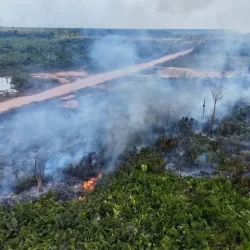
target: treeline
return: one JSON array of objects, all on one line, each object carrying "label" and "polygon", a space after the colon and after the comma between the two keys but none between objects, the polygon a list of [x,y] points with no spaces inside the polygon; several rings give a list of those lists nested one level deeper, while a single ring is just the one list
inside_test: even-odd
[{"label": "treeline", "polygon": [[192,30],[158,29],[105,29],[101,28],[97,29],[91,28],[8,28],[0,27],[0,37],[16,37],[39,38],[46,38],[65,37],[97,37],[111,35],[117,35],[127,37],[132,37],[136,38],[140,37],[163,38],[175,38],[186,37],[186,38],[191,36],[196,37],[204,37],[208,35],[215,35],[217,36],[223,34],[223,32],[219,30]]},{"label": "treeline", "polygon": [[208,70],[210,69],[223,72],[224,71],[232,71],[237,70],[245,72],[248,72],[250,68],[250,57],[238,57],[219,55],[213,54],[215,55],[203,54],[189,54],[177,58],[171,61],[167,62],[164,63],[159,66],[164,67],[173,67],[194,68]]},{"label": "treeline", "polygon": [[59,68],[65,68],[69,67],[73,65],[79,66],[83,64],[86,65],[88,61],[88,51],[93,40],[88,38],[84,39],[44,39],[10,38],[0,39],[0,69],[23,69],[28,68],[31,70],[38,68],[42,69]]},{"label": "treeline", "polygon": [[56,37],[56,36],[60,34],[59,32],[51,30],[48,29],[48,30],[43,29],[31,31],[32,30],[22,29],[14,29],[16,28],[10,29],[1,29],[0,27],[0,38],[13,38],[17,37],[36,38],[47,38],[51,39]]},{"label": "treeline", "polygon": [[196,68],[213,69],[221,71],[228,71],[239,70],[247,72],[250,68],[250,51],[249,38],[245,40],[239,39],[240,40],[230,39],[210,39],[206,41],[195,47],[191,53],[175,59],[173,61],[164,63],[160,66],[167,67],[183,67]]},{"label": "treeline", "polygon": [[230,56],[237,56],[242,57],[246,56],[249,57],[250,55],[250,48],[249,39],[247,40],[237,39],[239,40],[231,39],[210,39],[212,40],[208,40],[205,42],[196,47],[191,54],[195,55],[196,54],[207,54],[211,55],[212,54]]},{"label": "treeline", "polygon": [[54,28],[56,29],[48,28],[35,29],[29,28],[5,28],[0,29],[0,37],[17,37],[40,38],[52,38],[64,36],[71,37],[81,36],[92,37],[97,37],[111,35],[116,35],[128,37],[142,37],[146,36],[147,37],[164,38],[173,37],[174,33],[170,30],[161,30],[139,29],[94,29],[88,28],[90,29],[82,28],[83,29],[77,28]]},{"label": "treeline", "polygon": [[[87,67],[87,69],[96,70],[90,54],[94,44],[99,39],[87,38],[67,38],[61,39],[57,38],[53,39],[41,38],[35,38],[31,39],[25,38],[2,38],[0,41],[0,70],[14,70],[18,69],[31,71],[49,69],[62,69],[74,67]],[[191,46],[191,43],[179,41],[164,41],[148,40],[134,39],[128,42],[131,46],[135,47],[136,55],[138,62],[154,59],[169,53],[184,49]],[[108,43],[106,46],[107,50],[100,51],[100,60],[105,61],[105,53],[113,49]],[[116,38],[117,42],[117,46],[122,46],[126,42],[126,38]],[[127,64],[135,62],[124,62]],[[123,67],[127,65],[119,65]]]}]

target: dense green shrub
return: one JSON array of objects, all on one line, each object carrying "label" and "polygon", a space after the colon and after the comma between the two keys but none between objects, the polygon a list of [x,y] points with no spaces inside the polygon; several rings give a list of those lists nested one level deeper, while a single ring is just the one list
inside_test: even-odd
[{"label": "dense green shrub", "polygon": [[16,193],[20,193],[36,185],[37,185],[37,181],[36,177],[32,175],[33,176],[27,176],[20,178],[16,180],[15,185],[13,188],[13,191]]},{"label": "dense green shrub", "polygon": [[130,171],[135,169],[140,170],[142,169],[142,165],[148,166],[146,168],[146,172],[151,173],[160,173],[164,172],[165,167],[165,163],[163,158],[161,156],[155,149],[151,148],[143,148],[138,154],[134,155],[131,157],[129,159],[124,165],[125,170]]},{"label": "dense green shrub", "polygon": [[163,152],[168,152],[175,148],[177,145],[177,140],[174,138],[168,138],[164,136],[162,136],[158,138],[155,143],[156,148]]},{"label": "dense green shrub", "polygon": [[[177,51],[183,50],[191,47],[192,44],[184,40],[178,40],[142,39],[139,37],[133,39],[124,37],[117,37],[117,46],[123,46],[128,43],[131,45],[131,50],[135,49],[135,57],[131,60],[127,61],[119,60],[107,64],[105,68],[98,68],[91,54],[94,44],[102,37],[93,36],[86,37],[80,35],[73,37],[67,35],[63,36],[46,37],[32,37],[33,31],[30,32],[31,37],[2,37],[0,40],[0,70],[7,70],[14,71],[18,69],[31,71],[44,70],[62,69],[74,67],[84,67],[89,71],[98,71],[109,70],[133,64],[139,62],[155,59],[167,54],[175,53]],[[108,52],[114,50],[112,44],[106,42],[104,46],[105,50],[101,50],[100,58],[102,57],[109,56]]]},{"label": "dense green shrub", "polygon": [[[140,157],[138,156],[138,161],[134,161],[137,168],[130,172],[119,170],[108,182],[104,179],[101,185],[83,201],[75,201],[61,202],[57,201],[53,193],[44,196],[34,203],[30,202],[19,204],[12,208],[1,207],[0,212],[0,248],[5,249],[117,249],[248,249],[250,245],[250,211],[250,199],[241,195],[234,188],[229,180],[223,178],[207,179],[184,178],[164,173],[157,174],[147,172],[144,165],[139,167]],[[150,151],[146,148],[142,155],[147,156]],[[143,162],[149,166],[151,163],[149,159]]]},{"label": "dense green shrub", "polygon": [[16,89],[25,89],[29,87],[30,81],[30,77],[28,75],[24,74],[17,74],[12,77],[11,83],[14,87]]}]

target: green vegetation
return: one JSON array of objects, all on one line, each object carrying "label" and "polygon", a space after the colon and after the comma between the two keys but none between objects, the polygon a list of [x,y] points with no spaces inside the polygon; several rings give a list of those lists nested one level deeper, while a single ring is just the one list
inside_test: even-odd
[{"label": "green vegetation", "polygon": [[13,192],[17,193],[17,194],[29,189],[30,188],[35,186],[36,184],[37,186],[37,180],[35,176],[25,176],[25,177],[17,179],[16,183],[15,184]]},{"label": "green vegetation", "polygon": [[199,54],[188,54],[175,59],[173,61],[164,63],[160,66],[167,67],[186,67],[190,68],[207,69],[212,69],[220,71],[244,70],[248,70],[250,63],[250,57],[232,56],[219,55]]},{"label": "green vegetation", "polygon": [[19,93],[22,92],[29,90],[35,92],[33,91],[39,90],[39,91],[48,89],[52,87],[52,86],[56,86],[60,84],[59,80],[57,79],[47,79],[32,77],[29,74],[25,73],[15,73],[12,78],[11,83],[15,89],[19,91]]},{"label": "green vegetation", "polygon": [[[108,35],[116,35],[117,39],[119,45],[129,44],[131,48],[136,50],[136,57],[138,57],[138,62],[154,59],[169,53],[175,52],[186,48],[192,46],[191,40],[181,39],[156,40],[149,32],[146,39],[142,39],[140,33],[136,33],[132,36],[126,33],[123,35],[122,31],[112,32],[108,30],[93,30],[89,31],[78,29],[6,29],[2,28],[0,31],[0,71],[4,72],[9,71],[35,71],[83,67],[93,71],[104,70],[97,68],[92,60],[91,51],[95,42]],[[100,61],[104,57],[106,52],[113,49],[110,44],[106,44],[103,51],[100,51]],[[135,63],[134,61],[124,63]],[[118,64],[118,66],[127,66]],[[106,70],[110,70],[109,66]]]},{"label": "green vegetation", "polygon": [[0,38],[0,70],[9,70],[18,69],[25,70],[23,69],[36,70],[46,69],[61,68],[65,68],[70,67],[74,63],[75,66],[79,66],[86,65],[89,59],[88,56],[87,51],[89,47],[93,41],[93,39],[62,39],[58,38],[54,39],[42,38],[33,38],[35,39],[15,37],[13,38]]},{"label": "green vegetation", "polygon": [[248,139],[250,136],[250,126],[249,122],[250,114],[250,106],[249,104],[242,101],[239,101],[234,107],[231,114],[223,118],[221,122],[220,121],[220,125],[217,129],[217,132],[221,134],[221,135],[225,137],[234,136],[238,136],[242,138]]},{"label": "green vegetation", "polygon": [[128,159],[125,165],[112,176],[103,178],[94,192],[88,194],[86,199],[82,201],[77,200],[64,202],[58,201],[55,194],[51,193],[40,198],[35,202],[22,203],[10,208],[2,206],[0,213],[0,245],[2,249],[120,249],[248,249],[250,245],[250,202],[249,198],[236,190],[231,181],[221,177],[201,179],[190,177],[183,178],[163,171],[163,159],[154,150],[144,149],[141,153]]},{"label": "green vegetation", "polygon": [[[246,145],[245,152],[242,140],[250,137],[250,105],[240,101],[232,110],[231,114],[220,121],[215,119],[214,139],[209,138],[209,124],[203,124],[202,134],[195,134],[196,126],[202,126],[192,118],[184,117],[178,121],[169,121],[161,128],[154,128],[159,135],[152,148],[144,148],[139,152],[135,149],[126,151],[117,161],[117,168],[112,172],[99,179],[96,190],[92,192],[87,192],[81,189],[73,193],[72,186],[100,173],[107,166],[104,149],[100,153],[91,152],[82,158],[79,164],[71,165],[62,171],[65,188],[69,189],[71,197],[64,195],[55,184],[54,191],[46,194],[35,200],[21,203],[16,202],[12,207],[3,201],[0,206],[0,249],[91,249],[211,249],[250,249],[250,176],[250,152]],[[33,89],[41,85],[40,79],[35,81],[18,69],[33,70],[75,67],[88,65],[89,69],[95,70],[88,52],[95,41],[101,37],[96,34],[82,38],[80,30],[51,29],[43,31],[23,29],[25,30],[5,30],[0,33],[0,70],[14,69],[19,72],[12,77],[12,84],[19,90]],[[16,181],[13,191],[21,196],[32,187],[37,186],[40,192],[53,177],[45,175],[46,160],[37,156],[29,176],[20,171],[15,173]],[[139,41],[139,39],[129,37],[136,48],[141,61],[154,58],[187,46],[183,41],[153,40]],[[213,168],[215,176],[207,178],[184,177],[165,170],[169,162],[177,168],[186,170],[193,167]],[[203,45],[190,54],[194,58],[202,53],[208,55],[213,53]],[[200,80],[186,79],[186,83],[199,84],[209,84],[220,79]],[[241,57],[248,57],[244,50],[227,56],[234,56],[242,52]],[[184,84],[171,78],[169,83]],[[82,200],[78,200],[77,194],[87,196]],[[174,132],[172,138],[165,135],[170,131]],[[124,43],[129,38],[118,38]],[[226,83],[231,80],[221,79]],[[184,57],[174,60],[183,60]]]},{"label": "green vegetation", "polygon": [[223,71],[231,71],[235,70],[248,71],[250,66],[250,57],[249,50],[250,52],[249,43],[249,37],[245,36],[242,40],[242,38],[216,39],[209,39],[197,46],[195,48],[190,54],[182,56],[173,60],[174,61],[164,63],[162,66],[167,67],[183,67],[207,69],[212,69],[220,71],[223,73]]},{"label": "green vegetation", "polygon": [[15,74],[12,78],[11,83],[14,87],[16,89],[24,89],[29,87],[29,80],[30,80],[28,75],[24,74]]}]

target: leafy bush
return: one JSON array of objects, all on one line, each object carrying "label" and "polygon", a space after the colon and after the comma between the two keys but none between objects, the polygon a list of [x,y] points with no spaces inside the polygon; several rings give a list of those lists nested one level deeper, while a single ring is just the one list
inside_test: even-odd
[{"label": "leafy bush", "polygon": [[163,152],[168,152],[175,148],[177,143],[175,139],[175,138],[160,137],[156,140],[155,144],[156,148]]},{"label": "leafy bush", "polygon": [[36,185],[37,185],[37,180],[35,176],[27,176],[20,178],[16,181],[13,191],[16,193],[20,193]]},{"label": "leafy bush", "polygon": [[100,172],[104,164],[104,158],[103,151],[102,151],[98,154],[94,152],[91,152],[82,157],[81,161],[76,165],[69,165],[63,172],[66,176],[71,177],[69,176],[74,177],[80,179],[84,179],[95,176]]},{"label": "leafy bush", "polygon": [[24,89],[29,87],[29,82],[30,80],[28,75],[22,74],[17,74],[12,77],[11,83],[15,88],[21,90],[19,89]]},{"label": "leafy bush", "polygon": [[[38,201],[19,204],[12,208],[0,208],[0,248],[5,249],[131,249],[248,249],[250,245],[250,211],[250,204],[249,199],[239,194],[228,180],[222,178],[206,179],[185,178],[163,173],[157,174],[142,170],[142,165],[130,172],[120,171],[110,180],[108,185],[99,186],[94,193],[88,194],[86,200],[80,201],[58,202],[53,193],[41,197]],[[134,162],[138,167],[140,160]],[[147,163],[151,164],[148,158]]]},{"label": "leafy bush", "polygon": [[160,173],[164,172],[165,168],[165,164],[164,160],[160,154],[154,149],[150,148],[143,148],[139,153],[129,158],[128,163],[127,161],[123,167],[123,169],[124,169],[128,171],[135,170],[133,169],[141,170],[143,164],[147,166],[147,171],[145,172],[152,173]]},{"label": "leafy bush", "polygon": [[202,135],[192,133],[186,136],[179,137],[179,147],[183,148],[187,160],[192,163],[196,161],[198,157],[202,155],[204,153],[209,153],[215,152],[221,148],[220,142],[211,140],[210,138]]},{"label": "leafy bush", "polygon": [[225,156],[221,157],[219,169],[220,173],[221,173],[225,176],[230,179],[234,187],[240,192],[244,194],[248,194],[250,190],[250,178],[248,175],[248,173],[250,169],[249,163],[245,161],[244,157],[237,156],[233,155],[235,156],[229,157]]}]

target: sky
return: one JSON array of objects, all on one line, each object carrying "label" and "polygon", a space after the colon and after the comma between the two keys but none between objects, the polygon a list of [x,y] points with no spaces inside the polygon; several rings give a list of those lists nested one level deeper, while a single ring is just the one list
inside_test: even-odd
[{"label": "sky", "polygon": [[250,0],[150,0],[0,0],[0,26],[37,27],[59,27],[92,28],[163,28],[180,28],[184,29],[188,28],[209,29],[233,29],[245,32],[250,32],[250,16],[248,12],[250,8]]}]

